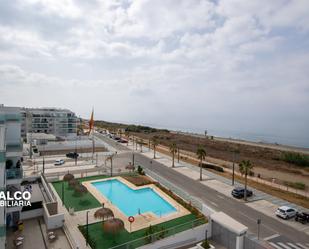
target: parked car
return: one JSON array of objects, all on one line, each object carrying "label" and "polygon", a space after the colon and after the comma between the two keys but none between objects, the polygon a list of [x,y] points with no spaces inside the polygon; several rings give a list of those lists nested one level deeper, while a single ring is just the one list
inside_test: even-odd
[{"label": "parked car", "polygon": [[70,152],[66,154],[66,157],[74,159],[79,157],[79,154],[75,152]]},{"label": "parked car", "polygon": [[[237,187],[233,189],[231,193],[233,197],[237,198],[239,199],[244,198],[245,190],[245,188],[241,187]],[[253,192],[251,190],[247,189],[246,194],[247,192],[247,197],[251,197],[253,194]]]},{"label": "parked car", "polygon": [[293,217],[296,216],[297,210],[288,206],[282,206],[278,208],[275,213],[276,215],[276,216],[280,217],[284,219],[288,219]]},{"label": "parked car", "polygon": [[309,213],[301,212],[297,212],[295,216],[295,221],[297,221],[303,224],[309,223]]},{"label": "parked car", "polygon": [[54,165],[57,166],[62,165],[66,162],[62,159],[59,159],[55,160],[55,161]]}]

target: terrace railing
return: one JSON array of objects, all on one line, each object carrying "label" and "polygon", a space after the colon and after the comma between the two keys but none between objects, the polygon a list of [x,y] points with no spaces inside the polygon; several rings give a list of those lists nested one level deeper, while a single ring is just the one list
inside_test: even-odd
[{"label": "terrace railing", "polygon": [[182,189],[173,184],[164,178],[155,173],[150,170],[146,168],[144,168],[144,170],[146,173],[147,174],[157,181],[166,188],[170,190],[183,199],[189,203],[190,203],[200,211],[202,211],[203,204],[202,203],[199,199],[189,194]]},{"label": "terrace railing", "polygon": [[126,243],[109,248],[110,249],[130,249],[137,248],[143,246],[147,244],[153,243],[157,241],[168,237],[187,230],[192,229],[201,225],[205,224],[205,220],[204,218],[200,218],[195,220],[178,225],[152,234],[150,234],[138,239],[130,241]]}]

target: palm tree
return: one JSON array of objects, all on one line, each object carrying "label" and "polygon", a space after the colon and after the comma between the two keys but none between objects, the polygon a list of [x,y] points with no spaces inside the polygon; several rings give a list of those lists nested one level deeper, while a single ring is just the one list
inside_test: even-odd
[{"label": "palm tree", "polygon": [[171,153],[172,153],[172,167],[176,166],[174,164],[175,157],[175,153],[177,152],[177,147],[176,143],[172,143],[169,148]]},{"label": "palm tree", "polygon": [[130,132],[126,130],[125,133],[125,135],[127,139],[127,147],[129,144],[130,136]]},{"label": "palm tree", "polygon": [[153,148],[154,152],[154,156],[153,157],[155,160],[156,156],[156,148],[159,143],[156,137],[153,137],[152,140]]},{"label": "palm tree", "polygon": [[250,160],[243,160],[239,165],[239,169],[241,173],[245,175],[245,186],[244,199],[246,202],[247,198],[247,177],[251,170],[252,170],[253,166],[254,165],[252,165]]},{"label": "palm tree", "polygon": [[140,147],[140,152],[142,152],[143,144],[143,139],[139,139],[141,140],[138,140],[138,143]]},{"label": "palm tree", "polygon": [[202,161],[205,160],[206,156],[206,152],[204,148],[201,146],[199,146],[196,152],[196,154],[198,158],[200,161],[199,165],[200,167],[200,181],[202,181]]}]

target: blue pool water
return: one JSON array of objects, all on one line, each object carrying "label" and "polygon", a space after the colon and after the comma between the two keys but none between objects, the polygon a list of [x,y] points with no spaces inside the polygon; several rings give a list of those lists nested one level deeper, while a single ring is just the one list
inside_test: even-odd
[{"label": "blue pool water", "polygon": [[127,185],[116,179],[115,179],[91,183],[102,195],[103,195],[112,202],[112,204],[116,206],[127,216],[133,216],[138,214],[140,209],[140,213],[152,212],[159,217],[165,215],[169,214],[176,211],[174,207],[166,201],[153,190],[150,188],[145,188],[137,190],[134,190],[127,186]]}]

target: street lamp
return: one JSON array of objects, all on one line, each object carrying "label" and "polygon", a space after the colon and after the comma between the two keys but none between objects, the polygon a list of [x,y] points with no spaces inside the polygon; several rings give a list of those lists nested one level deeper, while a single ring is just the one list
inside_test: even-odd
[{"label": "street lamp", "polygon": [[88,215],[90,211],[87,211],[86,214],[86,246],[88,246],[89,233],[88,228]]},{"label": "street lamp", "polygon": [[260,229],[261,219],[259,218],[257,219],[258,231],[258,239],[259,241],[260,233]]},{"label": "street lamp", "polygon": [[62,204],[64,207],[64,179],[62,182]]}]

